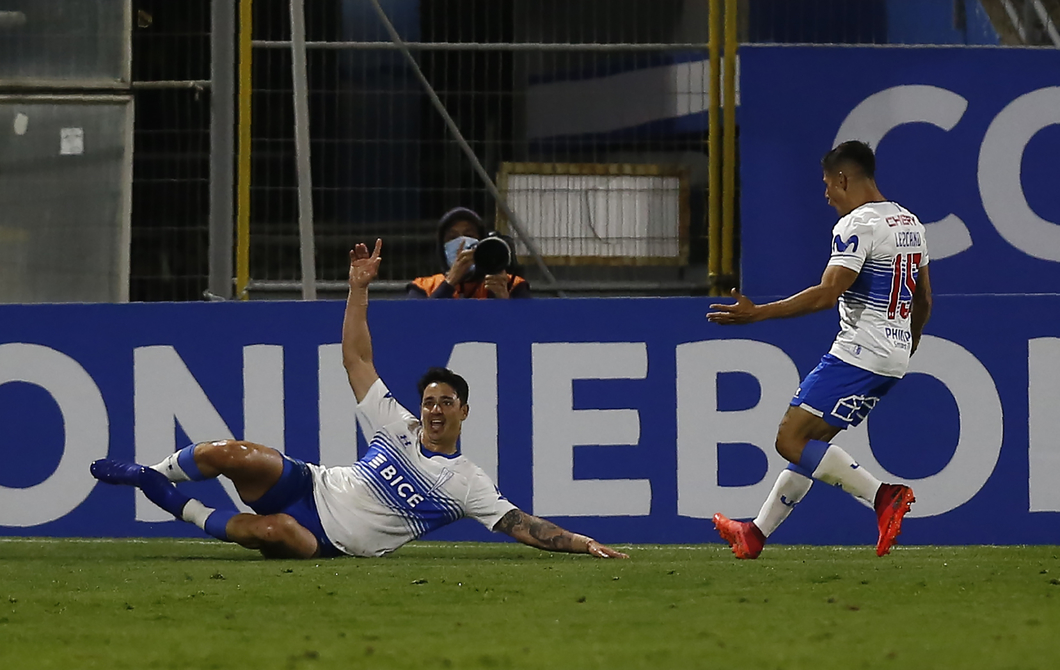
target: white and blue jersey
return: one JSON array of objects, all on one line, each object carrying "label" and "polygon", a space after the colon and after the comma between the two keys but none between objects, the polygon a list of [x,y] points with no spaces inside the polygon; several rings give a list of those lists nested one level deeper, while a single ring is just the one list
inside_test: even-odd
[{"label": "white and blue jersey", "polygon": [[920,268],[930,264],[924,228],[915,215],[894,202],[871,202],[857,208],[839,220],[832,232],[832,252],[828,265],[837,265],[859,272],[856,281],[839,298],[840,330],[829,353],[846,363],[883,376],[901,378],[906,373],[912,346],[910,322],[913,296]]},{"label": "white and blue jersey", "polygon": [[357,407],[359,417],[372,436],[366,455],[352,466],[326,467],[310,464],[314,478],[314,499],[323,529],[329,540],[344,553],[356,556],[382,556],[429,532],[467,516],[475,519],[490,529],[515,506],[504,498],[486,473],[460,454],[446,455],[428,451],[420,445],[421,426],[419,420],[396,401],[381,380],[377,380]]}]

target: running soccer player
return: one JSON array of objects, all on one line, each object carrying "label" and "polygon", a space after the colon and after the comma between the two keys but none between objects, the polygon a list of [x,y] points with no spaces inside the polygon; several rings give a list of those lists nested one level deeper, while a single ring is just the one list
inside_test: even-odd
[{"label": "running soccer player", "polygon": [[916,498],[908,485],[883,484],[831,441],[842,429],[859,425],[891,387],[906,374],[910,356],[916,351],[932,305],[924,225],[910,211],[884,198],[875,182],[875,158],[871,148],[861,141],[848,141],[837,146],[821,159],[826,198],[841,217],[833,229],[832,253],[820,283],[782,300],[758,306],[734,289],[735,305],[713,304],[707,318],[712,322],[725,325],[799,316],[831,308],[838,302],[841,328],[830,350],[802,382],[778,428],[776,450],[791,464],[781,473],[755,520],[748,522],[733,521],[719,513],[714,515],[714,525],[739,559],[757,558],[767,539],[808,492],[814,479],[835,485],[873,505],[878,519],[877,556],[887,555],[900,532],[902,519]]},{"label": "running soccer player", "polygon": [[[468,516],[527,545],[551,551],[586,553],[598,558],[628,558],[625,554],[523,512],[503,497],[488,475],[458,452],[457,441],[469,412],[467,382],[445,368],[431,368],[418,383],[421,401],[419,420],[399,404],[375,371],[367,319],[368,287],[379,271],[382,242],[378,239],[371,255],[362,243],[350,252],[349,291],[342,332],[343,362],[358,403],[358,413],[373,435],[366,456],[351,466],[327,467],[306,463],[259,444],[233,440],[203,443],[184,448],[151,467],[105,459],[94,462],[89,469],[96,478],[108,483],[138,486],[150,500],[178,518],[195,524],[211,536],[259,551],[266,557],[295,558],[384,555],[427,533]],[[175,483],[213,478],[222,475],[232,480],[241,498],[257,513],[251,514],[212,509],[178,491]]]}]

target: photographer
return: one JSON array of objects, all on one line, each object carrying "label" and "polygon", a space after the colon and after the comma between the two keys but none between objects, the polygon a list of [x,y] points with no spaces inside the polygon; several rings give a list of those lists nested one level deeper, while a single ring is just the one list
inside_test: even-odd
[{"label": "photographer", "polygon": [[512,241],[495,233],[487,235],[484,224],[478,214],[467,208],[458,207],[446,213],[439,222],[438,237],[440,258],[444,272],[430,276],[417,278],[408,285],[407,297],[416,299],[475,298],[530,298],[530,284],[516,273]]}]

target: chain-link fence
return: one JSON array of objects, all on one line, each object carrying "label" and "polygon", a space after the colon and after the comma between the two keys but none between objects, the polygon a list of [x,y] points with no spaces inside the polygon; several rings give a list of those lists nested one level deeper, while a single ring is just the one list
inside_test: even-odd
[{"label": "chain-link fence", "polygon": [[133,88],[136,111],[134,150],[130,293],[131,300],[199,300],[208,286],[209,172],[211,95],[210,82],[210,0],[135,0],[132,33]]},{"label": "chain-link fence", "polygon": [[[309,4],[306,17],[316,266],[318,285],[341,290],[349,244],[382,236],[388,248],[383,276],[396,293],[411,278],[440,271],[437,219],[453,207],[468,207],[481,214],[488,228],[512,235],[526,272],[537,288],[597,293],[692,293],[709,288],[709,123],[711,114],[709,53],[711,5],[735,8],[740,42],[882,44],[999,44],[1021,28],[1026,44],[1032,23],[1046,36],[1055,0],[865,0],[853,3],[842,0],[504,0],[339,0]],[[255,3],[254,133],[249,280],[255,295],[294,290],[301,275],[288,2]],[[738,185],[724,195],[734,210]]]},{"label": "chain-link fence", "polygon": [[[707,100],[706,44],[708,3],[678,0],[552,1],[424,0],[381,4],[414,59],[415,67],[394,44],[370,1],[348,0],[307,5],[308,73],[317,279],[339,283],[346,272],[345,251],[353,241],[383,237],[388,250],[383,276],[399,289],[407,279],[440,271],[437,229],[441,214],[458,205],[479,212],[488,226],[521,238],[481,176],[520,191],[515,214],[531,238],[548,237],[547,267],[561,283],[685,293],[704,287]],[[252,292],[287,286],[300,277],[288,3],[256,3],[250,270]],[[539,286],[542,278],[525,242],[517,246],[527,271]],[[449,114],[462,137],[449,128],[438,106]]]},{"label": "chain-link fence", "polygon": [[[711,6],[734,6],[740,42],[1059,45],[1060,0],[379,0],[411,58],[396,45],[372,0],[311,0],[305,7],[315,275],[320,287],[342,289],[347,249],[356,241],[383,237],[387,244],[384,284],[399,295],[406,280],[439,271],[437,219],[455,205],[479,212],[488,226],[514,236],[526,272],[542,293],[554,281],[570,293],[697,293],[710,285],[710,95]],[[218,111],[212,100],[211,37],[235,44],[239,27],[210,25],[218,0],[131,0],[132,74],[109,75],[93,84],[120,94],[130,86],[136,102],[129,296],[134,300],[200,300],[208,286],[217,285],[212,256],[227,253],[214,234],[234,222],[210,208],[217,167],[227,167],[225,156],[219,156],[210,116]],[[302,274],[289,0],[254,0],[250,170],[239,183],[249,185],[249,292],[259,298],[294,294]],[[126,35],[112,35],[87,18],[86,4],[10,0],[0,10],[7,70],[0,71],[0,93],[23,94],[45,47],[60,58],[77,45],[97,50],[100,60],[71,59],[67,68],[71,77],[92,64],[113,61],[105,56]],[[74,38],[54,40],[54,28],[80,16]],[[728,195],[732,217],[738,185]],[[235,73],[236,60],[221,62]],[[501,200],[483,177],[496,184]]]}]

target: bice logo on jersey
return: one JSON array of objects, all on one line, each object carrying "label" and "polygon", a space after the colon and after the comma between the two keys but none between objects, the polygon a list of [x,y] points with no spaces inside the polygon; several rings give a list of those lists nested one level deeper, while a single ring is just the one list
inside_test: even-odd
[{"label": "bice logo on jersey", "polygon": [[850,249],[849,253],[856,253],[859,240],[857,235],[853,235],[844,242],[840,235],[836,235],[833,241],[833,245],[836,252],[842,253],[847,252],[848,246]]},{"label": "bice logo on jersey", "polygon": [[389,462],[388,457],[383,453],[367,454],[363,461],[382,478],[383,482],[396,491],[397,495],[407,503],[410,508],[416,507],[419,503],[424,501],[424,496],[415,491],[415,487],[407,480],[406,474],[401,474],[397,467]]}]

